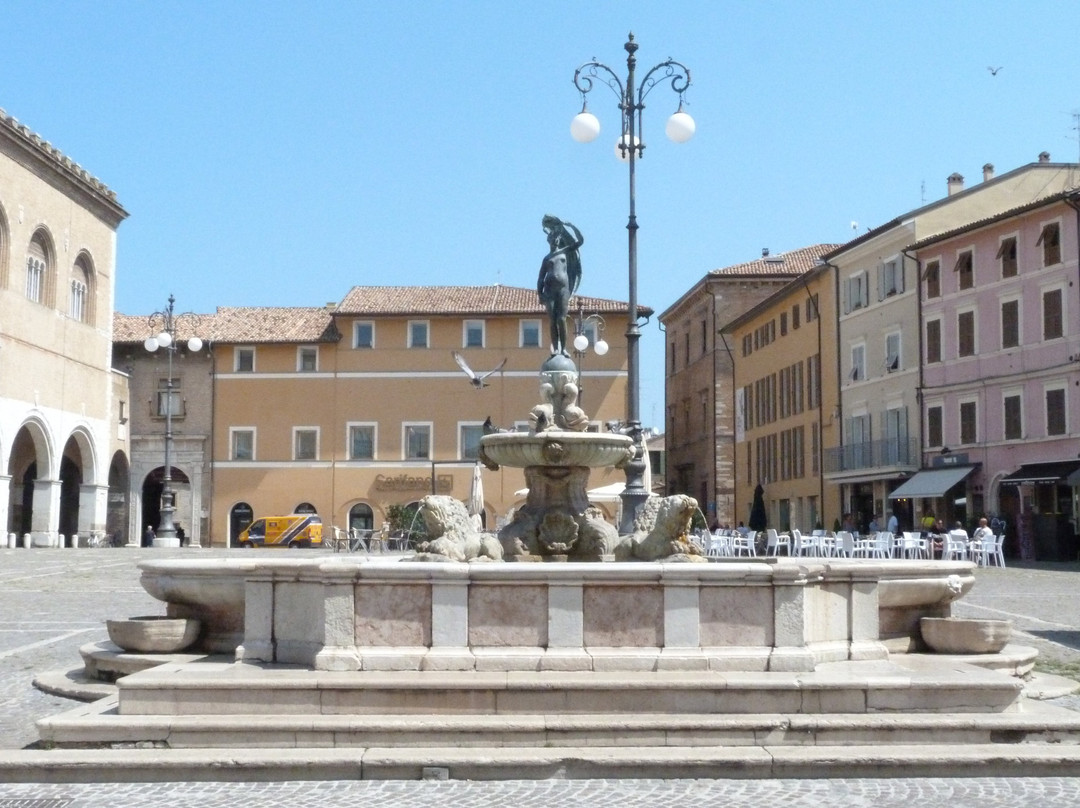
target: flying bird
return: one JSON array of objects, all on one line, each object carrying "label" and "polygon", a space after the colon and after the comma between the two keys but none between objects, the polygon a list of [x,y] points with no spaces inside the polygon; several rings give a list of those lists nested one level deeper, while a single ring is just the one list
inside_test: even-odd
[{"label": "flying bird", "polygon": [[995,77],[1002,68],[1003,70],[1003,66],[996,67],[988,66],[987,68],[990,73]]},{"label": "flying bird", "polygon": [[472,385],[478,389],[488,386],[487,382],[485,381],[488,377],[501,370],[508,360],[505,357],[493,370],[480,374],[478,374],[471,369],[462,355],[455,351],[451,351],[452,355],[456,362],[469,378]]}]

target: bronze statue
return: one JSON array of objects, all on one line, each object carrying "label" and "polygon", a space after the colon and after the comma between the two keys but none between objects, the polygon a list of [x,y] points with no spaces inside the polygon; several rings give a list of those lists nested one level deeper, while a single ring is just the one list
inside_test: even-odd
[{"label": "bronze statue", "polygon": [[581,278],[581,264],[578,250],[584,240],[579,230],[569,222],[564,222],[552,215],[545,215],[541,221],[549,243],[549,252],[543,259],[539,275],[537,289],[540,300],[549,314],[551,349],[554,354],[568,355],[566,318],[569,313],[569,300],[578,288]]}]

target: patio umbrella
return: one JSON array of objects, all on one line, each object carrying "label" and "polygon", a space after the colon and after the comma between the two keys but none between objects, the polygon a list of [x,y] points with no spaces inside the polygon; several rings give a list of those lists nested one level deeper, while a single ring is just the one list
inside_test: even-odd
[{"label": "patio umbrella", "polygon": [[474,464],[469,496],[468,500],[466,504],[468,512],[472,518],[475,525],[479,528],[483,528],[484,500],[483,487],[481,469],[481,464],[478,462]]},{"label": "patio umbrella", "polygon": [[754,496],[749,518],[748,526],[751,530],[758,531],[766,530],[767,524],[767,515],[763,497],[764,492],[762,484],[758,484],[754,491]]}]

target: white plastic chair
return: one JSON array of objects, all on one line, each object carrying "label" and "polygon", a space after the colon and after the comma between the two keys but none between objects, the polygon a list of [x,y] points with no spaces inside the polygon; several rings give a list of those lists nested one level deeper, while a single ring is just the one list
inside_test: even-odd
[{"label": "white plastic chair", "polygon": [[854,558],[856,553],[856,545],[854,537],[849,531],[840,531],[836,534],[835,541],[835,547],[834,554],[840,557]]},{"label": "white plastic chair", "polygon": [[739,533],[732,537],[732,545],[733,555],[738,556],[744,554],[748,556],[756,556],[756,551],[755,542],[756,534],[753,530],[745,534]]},{"label": "white plastic chair", "polygon": [[706,556],[711,557],[730,557],[734,554],[732,546],[732,536],[719,533],[711,535],[708,539],[708,545],[706,549]]},{"label": "white plastic chair", "polygon": [[968,536],[965,530],[952,530],[943,535],[942,554],[942,560],[967,560],[968,556]]},{"label": "white plastic chair", "polygon": [[901,536],[899,549],[902,557],[910,559],[917,558],[928,558],[928,541],[918,533],[904,531]]},{"label": "white plastic chair", "polygon": [[791,548],[790,537],[786,534],[780,534],[774,529],[769,528],[766,532],[767,537],[766,550],[766,556],[778,557],[780,548],[784,548],[786,555],[791,556]]}]

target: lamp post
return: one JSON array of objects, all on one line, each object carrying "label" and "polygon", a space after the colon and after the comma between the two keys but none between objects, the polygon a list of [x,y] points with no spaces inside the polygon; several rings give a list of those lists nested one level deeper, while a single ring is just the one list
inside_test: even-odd
[{"label": "lamp post", "polygon": [[627,420],[622,430],[633,439],[635,456],[626,467],[627,483],[622,495],[623,503],[620,533],[632,532],[635,519],[650,492],[645,489],[644,480],[646,465],[640,411],[639,348],[641,330],[637,307],[637,270],[636,161],[642,157],[644,149],[642,118],[645,98],[656,85],[668,81],[680,100],[677,110],[667,121],[665,132],[670,139],[678,143],[687,142],[693,135],[696,127],[692,117],[683,110],[683,95],[691,83],[690,70],[680,62],[670,59],[653,66],[637,84],[635,75],[637,45],[631,32],[623,48],[628,52],[626,83],[609,67],[595,60],[583,64],[574,73],[574,84],[582,95],[583,109],[571,122],[571,136],[579,142],[591,142],[600,132],[600,122],[587,108],[587,95],[597,82],[605,84],[616,94],[621,115],[621,132],[616,144],[616,156],[628,163],[629,173],[628,263],[629,277],[628,325],[626,331],[628,362],[627,395]]},{"label": "lamp post", "polygon": [[[160,507],[160,523],[153,542],[154,547],[177,547],[181,544],[177,537],[174,519],[175,503],[175,493],[172,487],[172,464],[173,444],[172,421],[174,405],[174,385],[173,368],[174,356],[180,347],[177,338],[178,323],[183,319],[192,319],[197,326],[198,315],[192,313],[174,314],[174,296],[170,294],[167,308],[150,315],[148,319],[152,335],[145,340],[144,348],[153,354],[160,348],[165,351],[167,359],[167,378],[164,402],[165,428],[164,470]],[[203,341],[197,335],[187,339],[187,348],[196,353],[202,349]]]},{"label": "lamp post", "polygon": [[575,336],[572,343],[577,361],[579,382],[578,405],[584,407],[583,382],[583,360],[590,345],[588,330],[590,323],[595,329],[592,342],[593,349],[598,356],[605,356],[610,347],[603,337],[604,330],[606,325],[603,317],[597,313],[584,314],[580,301],[575,320]]}]

